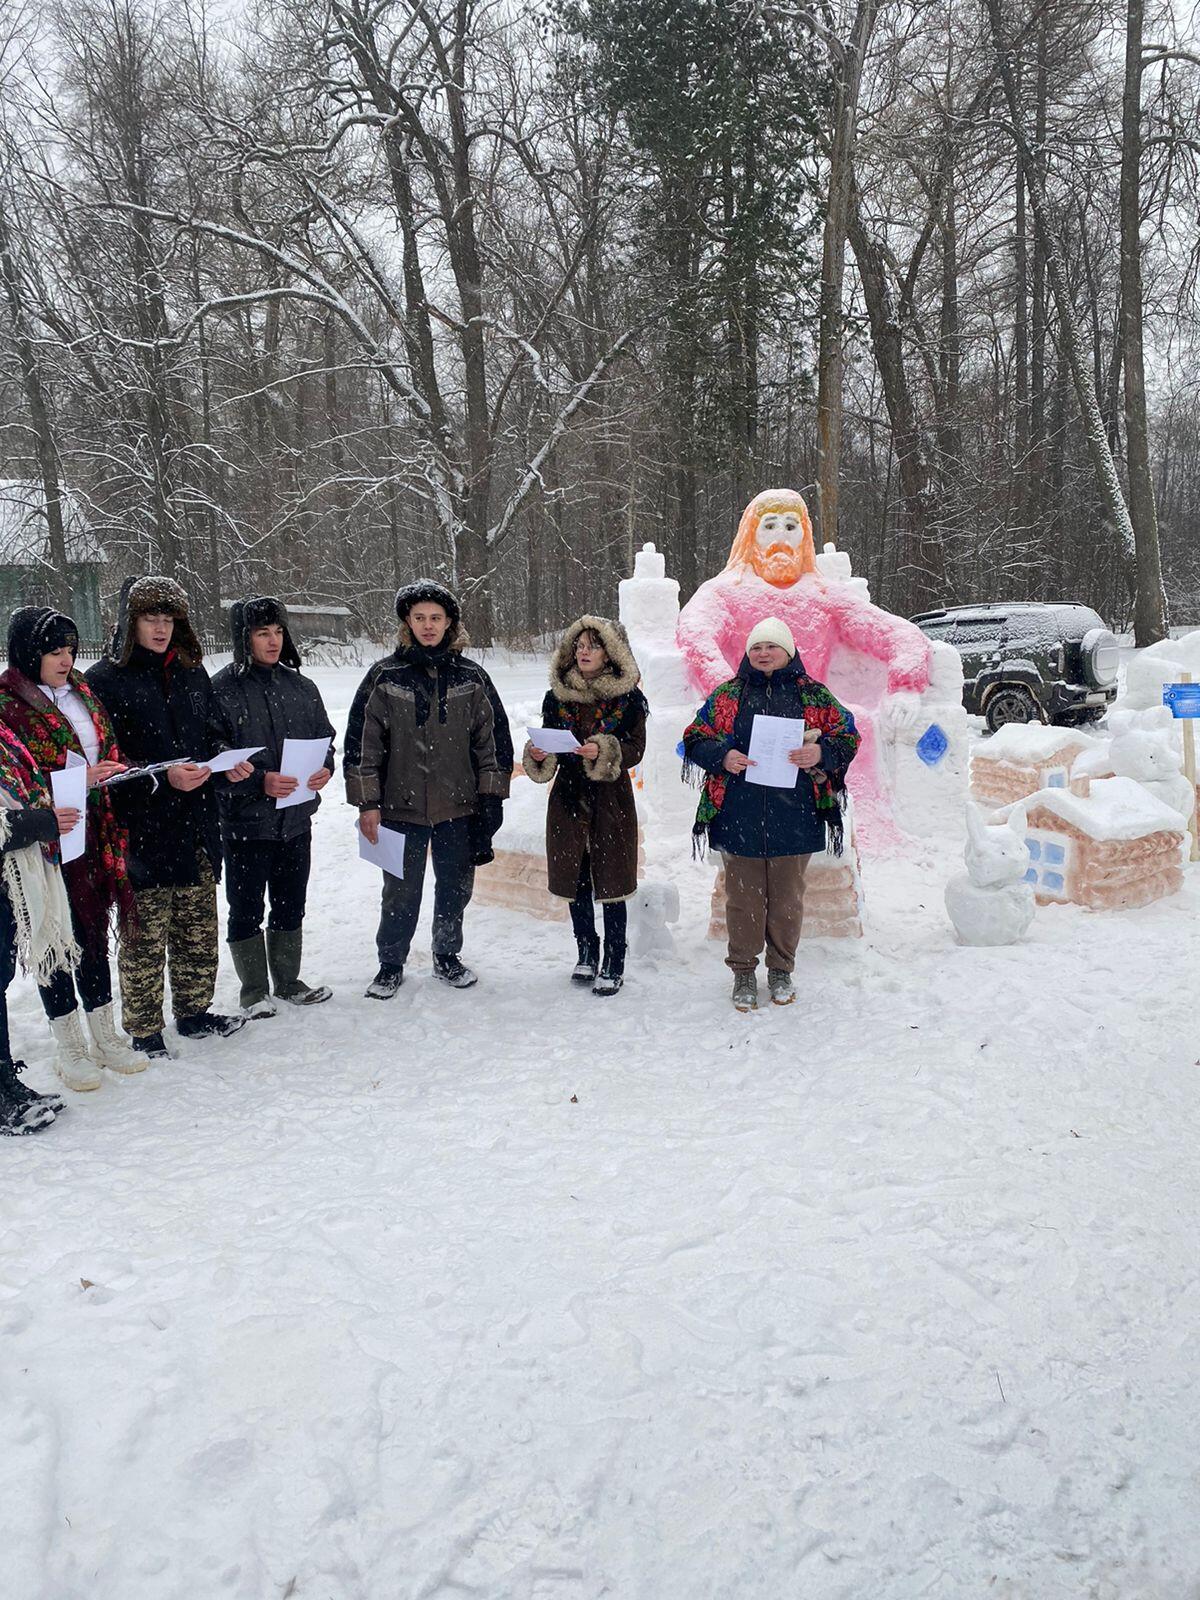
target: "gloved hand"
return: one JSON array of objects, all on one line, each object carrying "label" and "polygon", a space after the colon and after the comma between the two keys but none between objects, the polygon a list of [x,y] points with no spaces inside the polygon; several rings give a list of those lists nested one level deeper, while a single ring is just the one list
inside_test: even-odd
[{"label": "gloved hand", "polygon": [[481,796],[469,823],[470,847],[470,857],[472,866],[482,866],[494,860],[492,840],[501,827],[503,819],[503,802],[497,795]]}]

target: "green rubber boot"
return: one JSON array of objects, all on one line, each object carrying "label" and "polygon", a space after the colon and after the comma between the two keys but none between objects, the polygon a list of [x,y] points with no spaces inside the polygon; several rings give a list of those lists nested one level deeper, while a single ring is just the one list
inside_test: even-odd
[{"label": "green rubber boot", "polygon": [[260,932],[250,938],[230,943],[229,948],[234,967],[241,983],[240,1004],[245,1015],[254,1019],[276,1016],[277,1009],[271,999],[266,947],[263,934]]},{"label": "green rubber boot", "polygon": [[294,1005],[309,1005],[321,1003],[331,998],[333,992],[326,986],[311,987],[300,979],[303,942],[302,927],[291,930],[267,930],[267,956],[273,981],[274,991],[277,997]]}]

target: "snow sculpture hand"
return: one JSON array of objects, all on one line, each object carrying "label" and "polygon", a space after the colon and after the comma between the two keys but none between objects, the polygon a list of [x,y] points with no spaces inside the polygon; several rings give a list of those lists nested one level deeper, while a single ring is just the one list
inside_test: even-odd
[{"label": "snow sculpture hand", "polygon": [[920,718],[921,698],[919,694],[909,691],[900,691],[886,696],[880,707],[880,721],[884,736],[891,738],[904,738],[915,732]]},{"label": "snow sculpture hand", "polygon": [[1008,823],[998,826],[991,826],[985,823],[977,807],[968,802],[966,812],[968,838],[964,854],[967,874],[972,884],[985,888],[996,888],[1021,882],[1029,866],[1029,855],[1024,840]]}]

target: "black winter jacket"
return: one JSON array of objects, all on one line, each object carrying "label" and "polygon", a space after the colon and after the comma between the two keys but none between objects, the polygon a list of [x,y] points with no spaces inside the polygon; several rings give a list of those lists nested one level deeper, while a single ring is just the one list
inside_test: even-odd
[{"label": "black winter jacket", "polygon": [[[105,657],[88,670],[86,679],[111,716],[123,758],[133,766],[186,757],[202,764],[214,754],[212,683],[203,666],[183,667],[169,650],[164,656],[136,644],[126,666]],[[221,857],[215,785],[227,783],[219,774],[189,793],[174,789],[161,774],[155,789],[147,779],[115,784],[110,791],[118,817],[129,830],[129,873],[134,889],[194,886],[199,880],[197,853],[204,851],[216,877],[220,877]]]},{"label": "black winter jacket", "polygon": [[[279,771],[285,737],[310,739],[335,736],[317,685],[294,668],[280,664],[270,668],[251,661],[243,666],[235,663],[221,670],[213,680],[213,736],[218,750],[263,746],[261,753],[251,758],[255,775],[238,784],[225,784],[218,792],[221,832],[227,840],[292,840],[310,832],[312,817],[320,803],[319,794],[301,804],[281,809],[263,790],[264,773]],[[324,765],[334,771],[332,747]]]}]

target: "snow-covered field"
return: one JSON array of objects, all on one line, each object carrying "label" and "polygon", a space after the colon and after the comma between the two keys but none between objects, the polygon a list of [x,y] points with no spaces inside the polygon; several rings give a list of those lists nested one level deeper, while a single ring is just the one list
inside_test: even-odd
[{"label": "snow-covered field", "polygon": [[[800,1005],[744,1018],[731,1011],[721,950],[703,939],[709,871],[688,866],[677,962],[632,967],[625,992],[609,1002],[570,989],[568,930],[473,906],[465,953],[483,977],[468,993],[435,985],[423,950],[396,1002],[367,1002],[379,879],[356,858],[348,811],[335,797],[318,821],[305,975],[335,986],[332,1004],[251,1024],[230,1042],[179,1043],[179,1059],[73,1100],[54,1130],[0,1150],[0,1506],[5,1600],[917,1600],[1182,1600],[1200,1593],[1197,1087],[1200,871],[1181,896],[1124,916],[1043,909],[1026,944],[994,951],[955,947],[940,899],[959,848],[865,868],[869,927],[864,941],[802,946]],[[48,1040],[34,992],[22,980],[12,991],[15,1045],[48,1085]],[[543,667],[509,662],[496,673],[517,721],[541,700]],[[340,726],[359,673],[317,673]],[[223,967],[218,999],[233,1008],[237,986]]]}]

